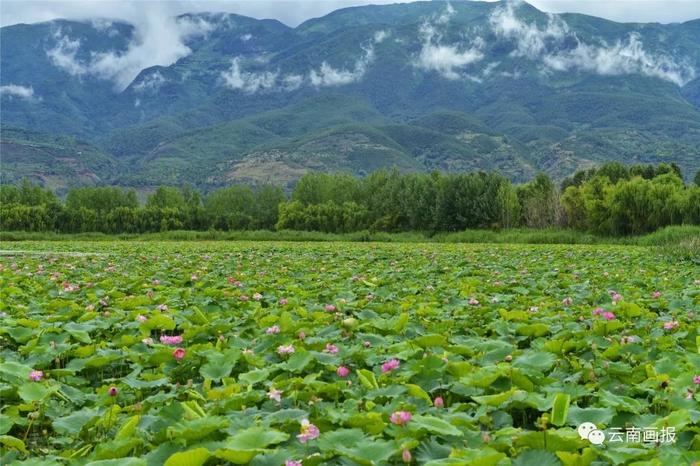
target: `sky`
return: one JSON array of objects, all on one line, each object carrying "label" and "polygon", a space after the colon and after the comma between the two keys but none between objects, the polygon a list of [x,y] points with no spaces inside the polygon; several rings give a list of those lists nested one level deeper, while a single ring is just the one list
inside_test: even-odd
[{"label": "sky", "polygon": [[[58,18],[77,19],[107,18],[138,22],[145,12],[161,12],[173,15],[189,12],[230,12],[258,18],[273,18],[293,27],[307,19],[322,16],[336,9],[357,5],[399,3],[391,0],[231,0],[121,0],[83,0],[77,1],[55,0],[0,0],[0,25],[4,26],[13,24],[45,21]],[[532,0],[528,2],[541,10],[554,13],[569,12],[583,13],[621,22],[679,22],[700,18],[700,0]]]}]

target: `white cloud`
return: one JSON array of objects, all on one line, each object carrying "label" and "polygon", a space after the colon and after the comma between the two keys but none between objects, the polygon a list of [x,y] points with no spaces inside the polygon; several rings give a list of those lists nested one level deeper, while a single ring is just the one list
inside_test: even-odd
[{"label": "white cloud", "polygon": [[682,86],[696,76],[696,72],[691,66],[678,63],[666,55],[652,54],[644,50],[639,34],[631,34],[626,41],[617,41],[613,46],[596,46],[579,42],[575,49],[551,53],[543,57],[544,64],[553,70],[564,71],[575,69],[607,75],[639,74],[662,79]]},{"label": "white cloud", "polygon": [[481,60],[484,56],[480,49],[484,44],[483,40],[478,36],[469,47],[457,45],[446,45],[441,43],[442,38],[437,26],[446,24],[455,12],[452,6],[448,3],[442,14],[432,23],[428,21],[422,24],[419,32],[422,39],[422,45],[420,53],[413,65],[427,71],[436,71],[444,77],[453,80],[460,78],[460,71],[466,66]]},{"label": "white cloud", "polygon": [[374,43],[378,44],[382,42],[387,38],[390,36],[390,32],[386,30],[380,30],[376,31],[373,37]]},{"label": "white cloud", "polygon": [[115,37],[119,35],[119,30],[113,27],[114,23],[112,20],[101,18],[94,18],[90,20],[92,27],[99,31],[105,33],[110,37]]},{"label": "white cloud", "polygon": [[18,98],[28,100],[34,100],[34,90],[30,85],[29,87],[13,84],[0,86],[0,96],[5,96],[9,98]]},{"label": "white cloud", "polygon": [[448,1],[445,8],[441,14],[437,17],[436,22],[438,24],[444,24],[448,23],[451,18],[456,12],[454,8],[452,6]]},{"label": "white cloud", "polygon": [[[534,23],[529,24],[518,18],[513,3],[509,2],[506,6],[496,9],[490,17],[490,24],[497,37],[513,41],[516,47],[511,55],[525,57],[542,63],[546,69],[558,71],[580,70],[605,75],[639,74],[662,79],[680,86],[695,78],[696,72],[690,65],[678,62],[671,57],[660,53],[652,53],[645,50],[639,34],[633,33],[624,40],[618,40],[612,45],[602,42],[598,44],[589,44],[582,42],[575,34],[570,33],[568,25],[557,15],[549,15],[547,26],[541,29]],[[564,48],[565,38],[575,39],[577,45],[573,48]]]},{"label": "white cloud", "polygon": [[[374,45],[383,41],[388,37],[388,32],[378,31],[372,37],[368,45],[362,48],[363,52],[350,69],[342,68],[336,68],[324,61],[317,67],[303,74],[293,73],[284,74],[279,71],[246,71],[242,69],[241,57],[235,57],[231,62],[231,68],[221,73],[223,85],[234,90],[239,90],[250,94],[267,91],[271,92],[282,91],[288,92],[297,90],[303,86],[308,85],[315,87],[327,87],[347,85],[361,80],[375,58]],[[262,64],[268,63],[270,56],[264,56],[250,57],[249,60]]]},{"label": "white cloud", "polygon": [[300,88],[304,82],[304,76],[297,74],[292,74],[288,75],[285,75],[282,81],[282,86],[283,90],[288,91],[292,91],[296,90]]},{"label": "white cloud", "polygon": [[522,21],[516,15],[513,3],[508,2],[505,8],[499,8],[494,11],[489,19],[492,29],[497,36],[515,41],[516,47],[512,55],[527,57],[531,59],[537,59],[546,49],[548,43],[562,41],[568,32],[568,25],[556,15],[548,15],[548,21],[545,29],[540,29],[535,23],[529,24]]},{"label": "white cloud", "polygon": [[158,71],[156,71],[151,73],[146,76],[139,82],[133,86],[134,91],[139,93],[148,92],[155,92],[168,80]]},{"label": "white cloud", "polygon": [[190,38],[208,34],[214,28],[211,24],[200,18],[185,17],[181,18],[174,18],[164,14],[146,14],[135,26],[134,37],[126,50],[122,52],[112,51],[91,54],[90,59],[81,61],[76,57],[82,43],[77,39],[71,39],[68,35],[64,35],[60,29],[54,34],[56,41],[55,47],[47,51],[47,55],[56,66],[75,76],[89,75],[114,82],[116,90],[120,91],[126,88],[143,69],[156,65],[167,66],[192,53],[185,43]]},{"label": "white cloud", "polygon": [[237,57],[232,60],[231,68],[225,72],[221,73],[225,85],[232,89],[241,90],[247,93],[255,93],[259,91],[274,89],[277,85],[278,72],[245,72],[241,70],[240,61],[240,57]]},{"label": "white cloud", "polygon": [[88,68],[76,59],[76,55],[80,47],[80,40],[71,40],[68,36],[64,36],[59,28],[54,32],[54,36],[56,43],[52,49],[47,51],[47,55],[54,65],[64,70],[73,76],[81,76],[87,73]]},{"label": "white cloud", "polygon": [[362,56],[356,60],[354,66],[351,70],[345,69],[336,69],[324,61],[319,68],[311,71],[309,77],[311,84],[315,87],[324,87],[345,85],[353,83],[361,80],[370,65],[374,59],[374,50],[372,44],[364,49]]}]

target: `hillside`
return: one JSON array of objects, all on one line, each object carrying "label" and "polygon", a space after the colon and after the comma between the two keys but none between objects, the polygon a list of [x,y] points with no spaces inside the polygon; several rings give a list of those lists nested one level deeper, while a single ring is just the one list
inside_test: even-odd
[{"label": "hillside", "polygon": [[[548,15],[525,3],[488,2],[416,3],[346,8],[291,28],[279,22],[226,14],[191,14],[172,19],[174,46],[165,54],[152,53],[152,39],[127,23],[58,21],[0,28],[0,56],[2,101],[3,181],[29,176],[62,186],[90,183],[112,183],[136,186],[190,182],[205,188],[233,182],[291,184],[307,170],[346,171],[361,174],[386,166],[406,171],[496,169],[515,180],[525,180],[541,169],[558,178],[605,160],[654,163],[676,161],[688,176],[700,168],[700,20],[677,24],[623,24],[578,14]],[[73,152],[68,163],[65,142],[47,149],[47,137],[68,141],[72,136],[91,149]]]}]

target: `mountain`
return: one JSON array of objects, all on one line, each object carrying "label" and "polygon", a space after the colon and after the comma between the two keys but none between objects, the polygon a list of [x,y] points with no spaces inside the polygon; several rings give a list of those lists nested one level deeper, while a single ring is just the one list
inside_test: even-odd
[{"label": "mountain", "polygon": [[308,170],[345,171],[361,174],[383,167],[406,171],[495,169],[520,182],[541,170],[559,178],[606,160],[679,163],[687,177],[700,168],[700,19],[679,24],[624,24],[579,14],[549,15],[523,2],[424,2],[344,8],[292,28],[273,20],[260,20],[232,14],[188,14],[174,18],[154,17],[137,26],[108,20],[80,22],[62,20],[0,28],[2,182],[28,177],[63,187],[79,184],[106,183],[142,187],[190,182],[206,189],[234,182],[291,184]]}]

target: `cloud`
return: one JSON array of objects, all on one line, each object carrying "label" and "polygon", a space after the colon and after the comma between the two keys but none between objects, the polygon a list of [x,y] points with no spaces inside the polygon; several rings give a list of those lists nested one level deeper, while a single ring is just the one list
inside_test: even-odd
[{"label": "cloud", "polygon": [[103,33],[105,33],[110,37],[115,37],[119,35],[119,30],[112,27],[115,23],[111,20],[102,18],[94,18],[90,20],[90,21],[93,28]]},{"label": "cloud", "polygon": [[299,89],[304,83],[305,79],[303,75],[295,74],[284,75],[284,77],[282,80],[282,86],[283,90],[288,91],[293,91]]},{"label": "cloud", "polygon": [[436,22],[438,24],[444,24],[448,23],[451,18],[456,12],[454,8],[452,6],[448,1],[446,4],[445,8],[441,14],[437,17]]},{"label": "cloud", "polygon": [[535,23],[529,24],[522,21],[516,16],[513,2],[508,2],[505,8],[499,8],[494,11],[489,18],[492,29],[497,36],[515,41],[516,47],[512,55],[537,59],[546,49],[548,43],[561,42],[568,32],[568,25],[557,16],[549,14],[546,28],[540,29]]},{"label": "cloud", "polygon": [[[525,57],[542,63],[546,70],[559,71],[579,70],[604,75],[638,74],[663,79],[681,87],[696,76],[695,68],[685,63],[680,63],[663,53],[652,53],[645,50],[639,33],[632,33],[624,40],[619,40],[610,45],[602,41],[598,44],[589,44],[582,41],[574,34],[570,32],[568,25],[558,16],[549,14],[546,27],[542,28],[533,23],[528,24],[517,17],[513,3],[509,2],[506,6],[496,9],[490,17],[490,24],[497,37],[512,41],[516,47],[510,55]],[[568,38],[575,42],[576,46],[567,48],[563,42]]]},{"label": "cloud", "polygon": [[310,83],[315,87],[324,87],[345,85],[360,81],[374,59],[374,49],[372,43],[367,47],[365,47],[361,57],[355,61],[354,67],[350,70],[346,69],[336,69],[324,61],[318,69],[314,69],[309,74]]},{"label": "cloud", "polygon": [[54,47],[46,52],[48,57],[54,65],[62,69],[73,76],[82,76],[88,72],[88,67],[78,61],[76,57],[78,51],[80,47],[80,40],[71,40],[68,36],[64,36],[60,28],[54,32],[54,36],[56,43]]},{"label": "cloud", "polygon": [[259,91],[270,90],[277,87],[277,79],[280,72],[245,72],[241,70],[240,61],[240,57],[236,57],[232,60],[231,67],[228,71],[221,73],[225,85],[231,89],[240,90],[247,93],[255,93]]},{"label": "cloud", "polygon": [[56,41],[55,47],[47,51],[47,55],[56,66],[74,76],[90,76],[113,81],[117,91],[121,91],[127,87],[142,70],[156,65],[168,66],[191,53],[185,42],[192,38],[208,34],[215,27],[201,18],[188,17],[176,18],[164,14],[160,15],[151,13],[143,15],[143,19],[135,24],[134,36],[125,51],[92,52],[89,59],[80,61],[77,56],[82,44],[79,39],[72,39],[59,29],[54,34]]},{"label": "cloud", "polygon": [[168,80],[158,71],[156,71],[151,73],[146,76],[139,82],[133,86],[133,90],[138,93],[149,92],[155,92]]},{"label": "cloud", "polygon": [[[317,88],[347,85],[361,80],[375,58],[374,45],[380,43],[388,37],[389,33],[385,31],[377,31],[367,45],[362,48],[363,52],[350,69],[342,68],[336,68],[324,61],[317,67],[303,74],[294,73],[282,74],[279,70],[273,71],[243,71],[241,65],[241,57],[235,57],[232,61],[229,69],[221,73],[221,77],[225,86],[234,90],[240,90],[249,94],[268,91],[294,91],[305,85],[309,85]],[[266,55],[252,58],[253,61],[264,64],[270,60]]]},{"label": "cloud", "polygon": [[577,69],[604,75],[640,74],[669,81],[679,86],[683,86],[697,75],[695,70],[687,64],[680,64],[668,56],[661,54],[652,54],[645,51],[639,35],[632,33],[625,42],[619,40],[611,46],[596,46],[579,42],[574,49],[547,54],[543,58],[544,64],[555,71],[567,71],[573,69]]},{"label": "cloud", "polygon": [[0,96],[4,96],[10,98],[18,98],[28,100],[34,100],[35,97],[33,88],[30,85],[29,87],[18,85],[12,84],[0,86]]},{"label": "cloud", "polygon": [[376,31],[373,37],[374,43],[378,44],[382,42],[387,38],[389,37],[391,33],[389,31],[385,30],[379,30],[377,31]]},{"label": "cloud", "polygon": [[469,64],[482,60],[484,56],[480,49],[483,45],[483,40],[477,37],[468,48],[457,45],[446,45],[441,43],[442,38],[437,26],[446,24],[455,12],[452,6],[448,3],[445,9],[433,23],[427,21],[422,24],[419,31],[422,38],[422,44],[420,53],[413,65],[427,71],[436,71],[445,78],[453,80],[460,78],[460,71]]}]

